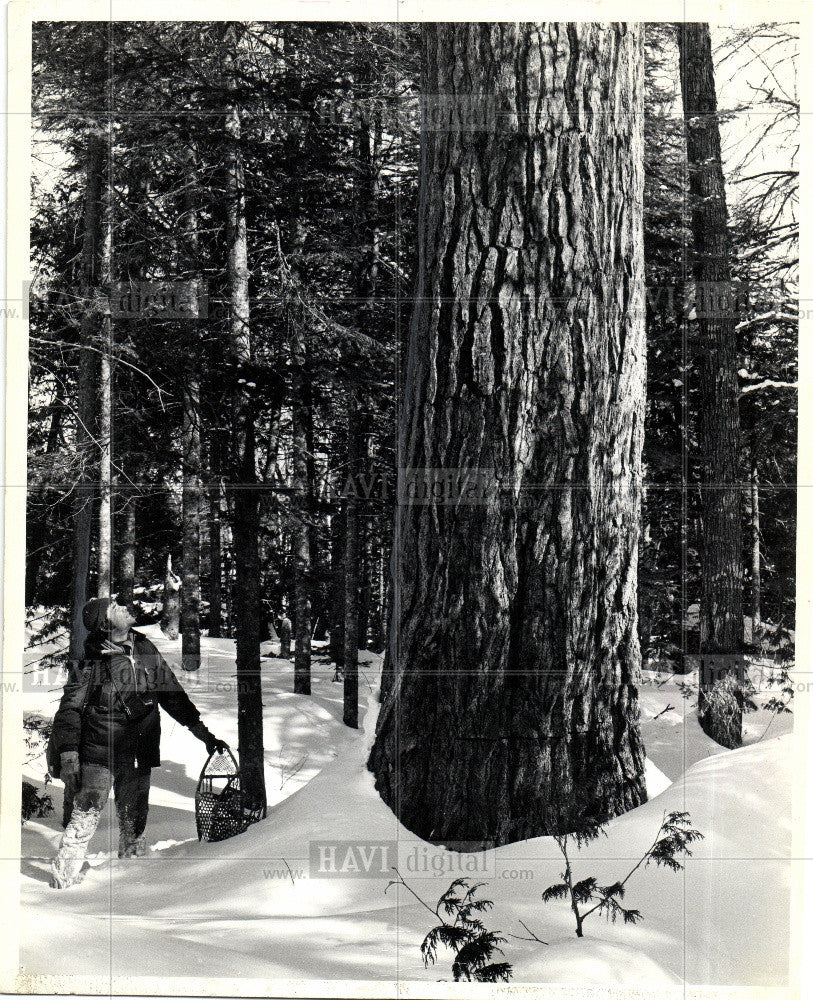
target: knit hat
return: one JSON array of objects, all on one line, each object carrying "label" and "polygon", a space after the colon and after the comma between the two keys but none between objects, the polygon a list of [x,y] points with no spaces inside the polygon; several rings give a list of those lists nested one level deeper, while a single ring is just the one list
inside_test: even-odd
[{"label": "knit hat", "polygon": [[83,623],[89,632],[106,631],[110,626],[107,615],[109,607],[115,602],[110,598],[103,597],[101,598],[93,598],[84,605],[82,612]]}]

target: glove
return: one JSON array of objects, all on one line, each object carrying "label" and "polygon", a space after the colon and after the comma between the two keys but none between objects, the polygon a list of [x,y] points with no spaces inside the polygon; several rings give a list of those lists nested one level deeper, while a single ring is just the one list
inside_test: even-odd
[{"label": "glove", "polygon": [[78,751],[63,751],[60,755],[60,776],[64,782],[77,779],[79,772],[79,756]]},{"label": "glove", "polygon": [[215,737],[201,721],[190,727],[190,732],[205,744],[207,751],[210,755],[215,752],[223,752],[229,748],[226,742]]}]

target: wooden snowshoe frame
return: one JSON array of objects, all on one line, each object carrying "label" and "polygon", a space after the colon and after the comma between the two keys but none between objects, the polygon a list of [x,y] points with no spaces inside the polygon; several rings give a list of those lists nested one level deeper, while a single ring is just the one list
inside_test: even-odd
[{"label": "wooden snowshoe frame", "polygon": [[263,817],[245,808],[239,768],[231,750],[215,751],[209,756],[202,769],[195,796],[195,807],[198,838],[200,841],[217,842],[241,833],[250,825]]}]

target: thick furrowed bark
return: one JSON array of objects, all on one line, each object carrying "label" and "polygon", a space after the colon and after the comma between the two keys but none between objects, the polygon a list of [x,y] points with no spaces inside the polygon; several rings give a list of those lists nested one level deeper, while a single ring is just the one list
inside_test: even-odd
[{"label": "thick furrowed bark", "polygon": [[[403,472],[396,543],[398,584],[390,644],[392,668],[370,763],[382,796],[408,828],[429,839],[505,843],[611,817],[645,801],[644,752],[638,729],[639,644],[637,635],[636,578],[644,375],[642,224],[641,50],[634,26],[543,24],[437,24],[425,28],[427,118],[422,147],[422,190],[418,302],[412,326],[399,463]],[[434,475],[409,470],[483,470],[474,497],[461,502],[405,503],[403,489],[421,489]]]}]

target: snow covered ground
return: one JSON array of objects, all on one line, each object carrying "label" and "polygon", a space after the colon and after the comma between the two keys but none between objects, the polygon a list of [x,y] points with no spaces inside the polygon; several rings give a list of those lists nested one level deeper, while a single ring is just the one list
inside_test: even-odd
[{"label": "snow covered ground", "polygon": [[[791,832],[792,715],[750,714],[743,749],[727,752],[707,738],[673,679],[649,672],[640,693],[650,801],[609,824],[607,836],[582,849],[574,865],[577,878],[596,875],[602,885],[623,877],[653,841],[666,811],[686,811],[704,836],[679,874],[653,866],[632,876],[624,903],[644,913],[639,925],[612,924],[593,914],[579,940],[567,902],[542,903],[542,890],[559,879],[563,861],[552,838],[539,838],[475,854],[460,854],[426,844],[404,829],[380,800],[365,765],[375,728],[380,657],[362,653],[360,730],[351,732],[341,722],[342,684],[332,682],[333,668],[316,650],[312,698],[292,694],[293,664],[268,656],[263,660],[268,818],[238,837],[215,845],[196,840],[193,795],[206,751],[188,732],[163,715],[162,768],[153,771],[147,859],[118,861],[113,811],[109,805],[91,847],[91,868],[82,884],[59,894],[47,887],[47,860],[60,839],[61,783],[49,785],[56,812],[23,825],[21,871],[21,963],[24,974],[239,977],[320,980],[451,980],[451,953],[440,952],[437,965],[424,968],[419,949],[433,918],[405,888],[387,887],[395,865],[411,887],[432,906],[455,876],[484,883],[479,895],[495,901],[485,925],[506,936],[505,959],[514,965],[513,983],[544,982],[647,986],[698,984],[783,986],[788,980]],[[193,676],[176,671],[212,732],[236,745],[234,643],[204,638],[202,671]],[[61,692],[51,683],[27,686],[25,711],[52,716]],[[151,627],[145,630],[173,665],[179,664],[180,648]],[[25,778],[41,788],[45,763],[36,759],[27,764]],[[523,924],[548,945],[528,940]]]}]

